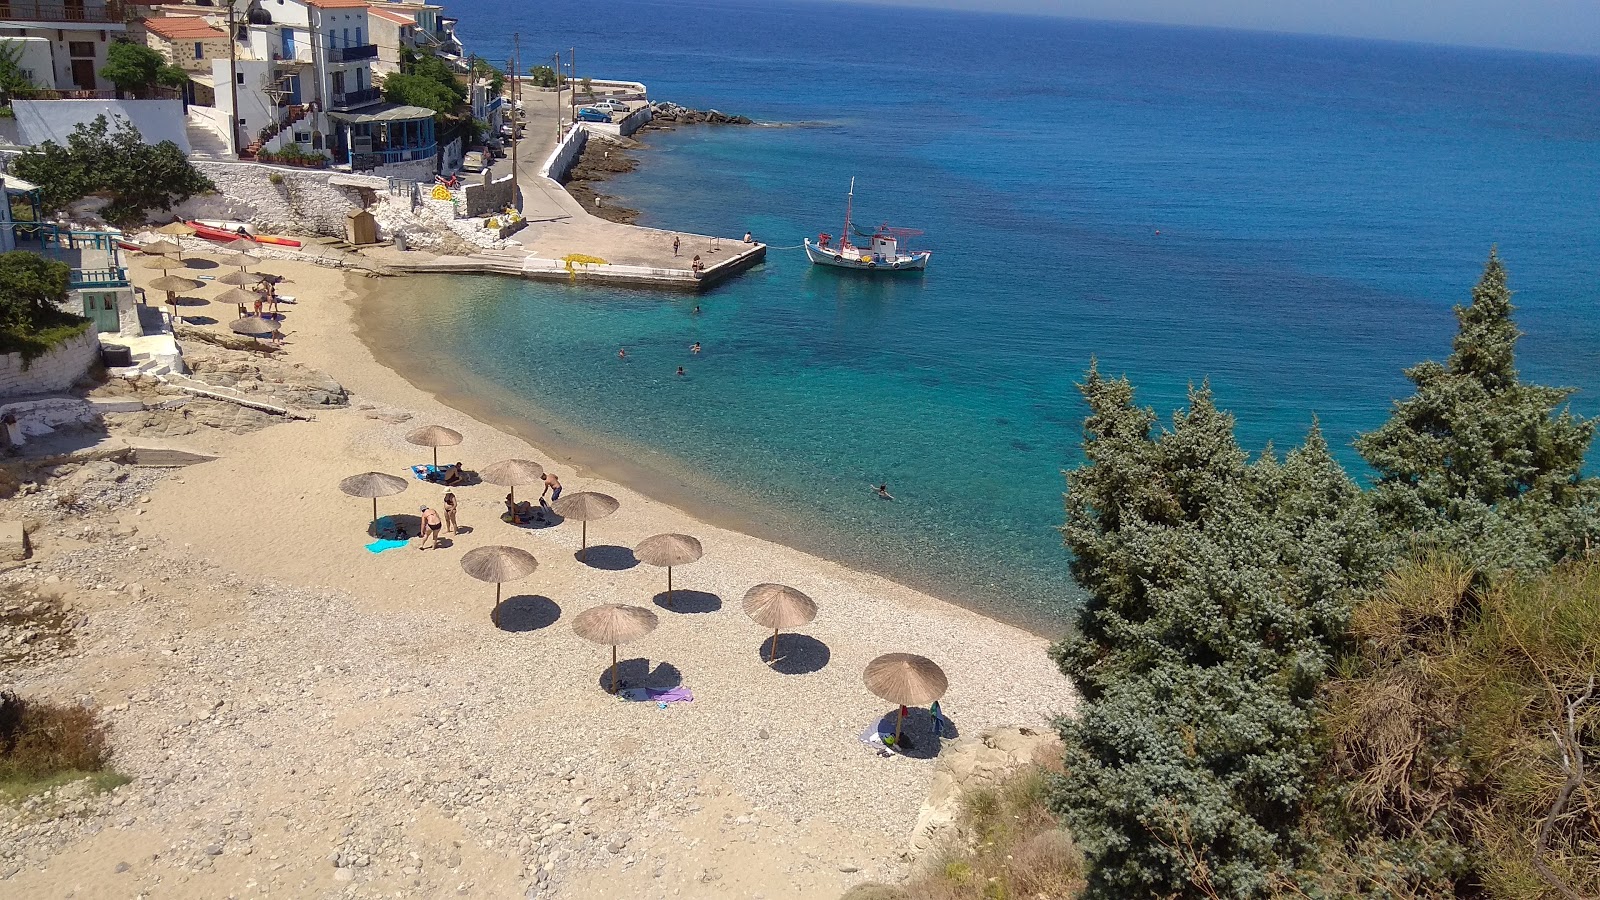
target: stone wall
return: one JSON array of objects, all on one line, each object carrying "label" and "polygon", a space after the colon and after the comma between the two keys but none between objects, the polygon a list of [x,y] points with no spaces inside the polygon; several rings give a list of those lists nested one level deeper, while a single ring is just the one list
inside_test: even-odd
[{"label": "stone wall", "polygon": [[541,174],[558,182],[563,180],[576,162],[587,140],[588,132],[580,127],[571,127],[561,143],[554,149],[544,165]]},{"label": "stone wall", "polygon": [[82,335],[72,339],[26,364],[20,352],[0,355],[0,398],[53,393],[67,389],[87,372],[98,361],[100,346],[99,335],[91,329]]},{"label": "stone wall", "polygon": [[463,188],[463,202],[464,212],[467,217],[477,217],[498,214],[512,204],[512,177],[508,174],[500,179],[487,182],[475,179],[467,182]]},{"label": "stone wall", "polygon": [[191,161],[220,189],[218,194],[192,198],[174,208],[176,213],[186,219],[198,218],[243,221],[264,232],[312,233],[341,238],[345,233],[345,216],[353,210],[366,208],[374,198],[373,191],[385,187],[385,181],[321,170],[197,159]]}]

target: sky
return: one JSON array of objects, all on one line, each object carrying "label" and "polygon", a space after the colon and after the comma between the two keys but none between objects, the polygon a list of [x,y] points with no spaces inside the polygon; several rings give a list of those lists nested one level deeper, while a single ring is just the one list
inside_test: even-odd
[{"label": "sky", "polygon": [[1553,52],[1600,56],[1600,0],[871,0],[891,4],[1026,13],[1118,21],[1132,21],[1330,35]]}]

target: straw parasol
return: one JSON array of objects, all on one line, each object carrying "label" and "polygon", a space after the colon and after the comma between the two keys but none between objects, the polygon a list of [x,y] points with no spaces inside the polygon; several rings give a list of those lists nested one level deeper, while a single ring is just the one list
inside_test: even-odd
[{"label": "straw parasol", "polygon": [[140,258],[135,261],[134,265],[139,268],[164,270],[181,269],[189,267],[187,261],[167,256],[154,255]]},{"label": "straw parasol", "polygon": [[238,252],[220,254],[217,261],[221,264],[226,265],[238,266],[242,269],[260,262],[260,258],[247,253]]},{"label": "straw parasol", "polygon": [[157,233],[177,237],[188,236],[192,236],[198,232],[194,227],[180,220],[178,220],[153,230]]},{"label": "straw parasol", "polygon": [[200,282],[179,276],[165,275],[149,281],[148,288],[162,291],[166,293],[166,302],[168,306],[173,306],[175,311],[175,293],[181,291],[193,291],[203,286]]},{"label": "straw parasol", "polygon": [[681,534],[669,533],[649,537],[636,546],[634,553],[640,561],[653,566],[667,568],[667,606],[672,606],[672,567],[691,563],[701,558],[703,551],[701,544],[695,537]]},{"label": "straw parasol", "polygon": [[222,246],[222,249],[238,253],[244,253],[260,250],[262,245],[259,242],[247,237],[242,236]]},{"label": "straw parasol", "polygon": [[613,651],[611,670],[611,692],[616,693],[617,646],[641,638],[655,629],[658,623],[657,616],[649,610],[638,606],[619,604],[604,604],[585,611],[574,618],[573,629],[579,636],[596,643],[611,645]]},{"label": "straw parasol", "polygon": [[369,472],[358,475],[351,476],[342,480],[339,485],[340,490],[350,496],[372,498],[373,504],[373,528],[375,533],[377,520],[377,498],[394,495],[403,492],[408,486],[408,482],[396,476],[378,472]]},{"label": "straw parasol", "polygon": [[461,561],[462,568],[470,576],[481,581],[496,583],[495,605],[492,610],[492,620],[495,626],[499,625],[498,614],[501,597],[501,583],[519,579],[533,573],[538,564],[534,556],[526,551],[516,547],[496,545],[476,548],[465,554]]},{"label": "straw parasol", "polygon": [[459,445],[464,438],[459,432],[437,425],[427,425],[412,431],[406,435],[406,441],[415,445],[433,447],[433,465],[437,468],[438,458],[438,448],[442,446],[452,446]]},{"label": "straw parasol", "polygon": [[582,542],[579,557],[581,561],[585,560],[587,543],[586,531],[587,521],[601,519],[615,512],[621,506],[616,499],[607,495],[595,492],[578,492],[564,496],[552,504],[552,508],[564,518],[577,518],[583,523]]},{"label": "straw parasol", "polygon": [[171,241],[162,240],[151,244],[146,245],[140,249],[142,253],[154,255],[178,254],[180,259],[182,250],[181,246],[176,243]]},{"label": "straw parasol", "polygon": [[[872,693],[901,707],[930,703],[943,696],[948,687],[947,677],[937,664],[925,657],[906,653],[887,653],[872,660],[865,669],[864,682]],[[898,746],[904,715],[897,710],[897,721],[895,739]]]},{"label": "straw parasol", "polygon": [[260,274],[241,271],[237,272],[229,272],[216,278],[218,283],[241,287],[255,285],[263,282],[267,279]]},{"label": "straw parasol", "polygon": [[234,333],[254,338],[259,341],[259,335],[264,334],[276,335],[280,327],[277,320],[249,316],[230,322],[229,327]]},{"label": "straw parasol", "polygon": [[746,614],[757,623],[774,630],[768,662],[775,660],[779,629],[799,627],[812,621],[817,613],[817,605],[810,597],[794,588],[774,583],[763,583],[755,586],[745,593],[742,606]]},{"label": "straw parasol", "polygon": [[485,468],[479,474],[480,479],[486,482],[511,488],[511,498],[514,503],[514,486],[542,481],[544,471],[541,465],[533,461],[518,459],[511,459],[496,463]]}]

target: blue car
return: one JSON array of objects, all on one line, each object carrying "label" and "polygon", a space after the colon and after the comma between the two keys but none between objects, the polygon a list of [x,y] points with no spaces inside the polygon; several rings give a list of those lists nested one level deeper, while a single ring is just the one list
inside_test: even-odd
[{"label": "blue car", "polygon": [[595,108],[586,107],[579,109],[577,116],[577,120],[587,122],[594,122],[611,123],[611,117],[609,113]]}]

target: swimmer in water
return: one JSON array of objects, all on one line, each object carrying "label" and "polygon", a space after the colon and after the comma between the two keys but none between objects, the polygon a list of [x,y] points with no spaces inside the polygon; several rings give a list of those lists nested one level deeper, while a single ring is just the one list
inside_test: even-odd
[{"label": "swimmer in water", "polygon": [[700,342],[696,342],[692,344],[690,350],[691,354],[698,355],[701,351],[701,346]]},{"label": "swimmer in water", "polygon": [[678,366],[676,372],[676,376],[683,376],[686,374],[684,369],[682,366]]},{"label": "swimmer in water", "polygon": [[896,499],[888,492],[886,483],[882,483],[874,488],[873,487],[874,492],[882,499],[893,500]]},{"label": "swimmer in water", "polygon": [[698,304],[693,307],[692,314],[695,315],[699,315],[701,312],[701,308]]},{"label": "swimmer in water", "polygon": [[620,348],[617,355],[619,359],[626,359],[626,352],[625,348]]}]

